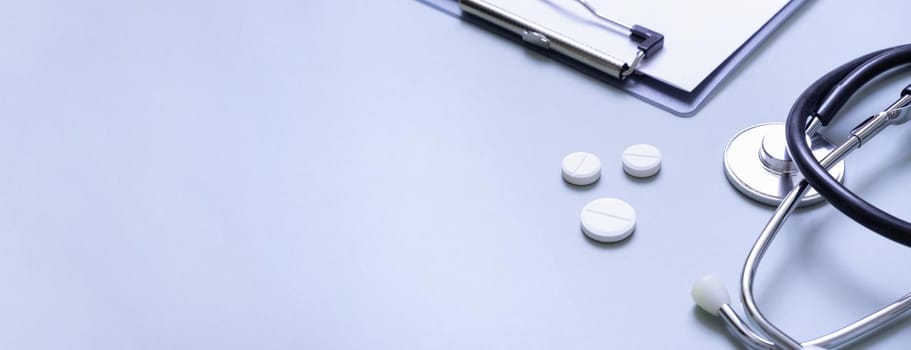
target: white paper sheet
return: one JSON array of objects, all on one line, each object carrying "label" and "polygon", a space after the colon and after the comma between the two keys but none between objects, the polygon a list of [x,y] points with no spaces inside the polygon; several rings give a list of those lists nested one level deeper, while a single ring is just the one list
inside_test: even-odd
[{"label": "white paper sheet", "polygon": [[[600,13],[614,20],[629,26],[637,24],[661,33],[665,36],[664,49],[643,62],[639,69],[643,73],[677,88],[691,92],[768,21],[787,4],[789,0],[773,0],[751,1],[716,0],[663,1],[658,0],[588,0]],[[589,12],[575,0],[485,0],[491,4],[579,42],[603,53],[631,62],[637,51],[635,44],[624,34],[616,31]]]}]

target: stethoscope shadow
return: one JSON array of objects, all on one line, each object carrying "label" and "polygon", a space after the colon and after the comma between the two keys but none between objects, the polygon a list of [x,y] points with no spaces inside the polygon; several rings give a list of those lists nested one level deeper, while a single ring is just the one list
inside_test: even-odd
[{"label": "stethoscope shadow", "polygon": [[[829,213],[824,217],[812,221],[790,222],[800,226],[787,229],[787,222],[782,230],[794,233],[801,232],[800,238],[790,240],[792,244],[797,244],[796,248],[791,250],[790,261],[782,266],[794,267],[796,263],[804,263],[825,260],[825,268],[818,271],[827,274],[839,281],[849,281],[846,275],[845,269],[838,265],[839,260],[835,259],[833,254],[823,258],[818,255],[822,235],[833,221],[832,218],[843,214],[835,208],[829,208]],[[906,137],[900,137],[901,143],[890,150],[891,156],[886,158],[894,160],[888,163],[883,163],[874,172],[877,176],[870,176],[860,179],[856,186],[851,186],[853,191],[861,195],[877,186],[888,185],[895,182],[895,178],[911,172],[911,152],[904,151],[911,148],[911,134]],[[873,292],[855,283],[844,283],[844,287],[852,287],[850,297],[856,299],[858,295],[866,296],[871,301],[880,301],[880,298],[871,294]],[[782,273],[774,273],[769,282],[769,286],[781,285],[787,277]],[[829,203],[825,201],[819,204],[798,209],[794,214],[799,215],[805,211],[821,209]],[[781,288],[767,288],[763,294],[765,298],[775,298],[780,296]],[[864,230],[859,224],[855,224],[858,230]]]},{"label": "stethoscope shadow", "polygon": [[691,308],[694,317],[702,326],[710,329],[717,334],[723,334],[728,341],[732,344],[732,348],[743,348],[743,343],[730,332],[726,330],[726,326],[724,322],[721,322],[717,316],[714,316],[706,312],[694,304]]},{"label": "stethoscope shadow", "polygon": [[[827,288],[825,292],[843,294],[843,298],[851,300],[862,300],[871,305],[882,307],[903,295],[893,295],[891,300],[854,281],[859,280],[850,275],[850,269],[844,268],[834,254],[822,255],[820,250],[822,235],[833,222],[832,218],[843,213],[829,207],[830,213],[824,217],[809,221],[790,222],[791,228],[786,223],[782,235],[800,232],[800,237],[779,237],[775,243],[781,244],[783,239],[798,246],[789,248],[790,255],[785,256],[786,262],[780,265],[777,271],[768,271],[768,282],[762,283],[766,286],[757,292],[759,300],[775,300],[784,296],[787,279],[792,278],[793,274],[786,274],[784,270],[794,270],[794,266],[808,266],[802,273],[812,270],[812,276],[830,281],[839,281],[838,288]],[[905,151],[911,148],[911,135],[896,138],[903,141],[889,149],[891,162],[883,163],[874,173],[879,175],[863,178],[851,189],[861,195],[877,186],[888,185],[911,171],[911,152]],[[879,327],[870,334],[843,347],[845,349],[870,347],[911,326],[911,314],[905,314],[886,326]],[[694,306],[693,311],[697,320],[705,326],[721,331],[734,344],[740,344],[739,340],[724,329],[724,323]],[[795,210],[794,216],[810,210],[821,209],[827,202]],[[743,196],[745,201],[757,206],[763,206]],[[845,325],[855,320],[845,320]],[[832,330],[819,330],[827,333]]]},{"label": "stethoscope shadow", "polygon": [[859,349],[874,348],[879,343],[892,336],[908,329],[911,325],[911,315],[906,314],[899,317],[899,319],[889,324],[878,328],[869,334],[856,341],[838,349]]},{"label": "stethoscope shadow", "polygon": [[[897,334],[911,326],[911,315],[905,314],[889,324],[880,327],[856,341],[838,348],[841,349],[858,349],[873,348],[879,343],[893,335]],[[723,322],[719,322],[718,317],[711,315],[694,305],[691,309],[695,319],[704,327],[708,328],[717,333],[723,334],[735,349],[743,346],[742,342],[730,332],[725,329],[726,327]]]}]

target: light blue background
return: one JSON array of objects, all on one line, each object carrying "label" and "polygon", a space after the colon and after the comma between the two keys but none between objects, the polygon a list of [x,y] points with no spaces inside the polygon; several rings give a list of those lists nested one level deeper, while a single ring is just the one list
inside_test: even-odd
[{"label": "light blue background", "polygon": [[[716,320],[693,308],[688,292],[692,281],[708,271],[736,286],[743,257],[772,210],[747,199],[728,186],[721,169],[722,150],[732,134],[754,123],[782,120],[802,89],[831,68],[863,53],[907,41],[906,1],[811,2],[749,59],[694,118],[679,118],[484,31],[413,1],[31,1],[0,2],[0,349],[514,349],[727,349],[735,345]],[[758,279],[758,296],[769,317],[798,338],[813,337],[854,320],[903,295],[911,286],[911,251],[864,231],[827,205],[796,214],[769,253]],[[874,202],[908,219],[911,130],[895,128],[855,154],[848,164],[848,184]],[[639,210],[639,230],[625,243],[604,246],[585,239],[578,229],[578,212],[587,201],[604,196],[623,198]],[[653,180],[637,181],[623,175],[618,160],[624,146],[649,142],[663,149],[665,169]],[[602,180],[593,186],[579,189],[562,183],[558,170],[562,156],[577,149],[595,152],[605,162]],[[884,81],[847,110],[844,118],[856,122],[888,104],[911,78],[908,73]],[[906,321],[860,345],[878,349],[907,349],[911,339]],[[844,138],[847,122],[832,130],[832,138]],[[706,19],[724,14],[691,14]]]}]

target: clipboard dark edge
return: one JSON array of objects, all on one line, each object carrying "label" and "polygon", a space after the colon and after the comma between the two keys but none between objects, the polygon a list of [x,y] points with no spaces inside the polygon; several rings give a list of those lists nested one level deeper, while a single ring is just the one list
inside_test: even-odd
[{"label": "clipboard dark edge", "polygon": [[564,55],[526,43],[520,37],[505,29],[469,14],[463,14],[456,0],[416,0],[442,12],[477,25],[517,42],[529,49],[573,68],[617,88],[626,91],[639,99],[678,116],[687,117],[694,116],[731,73],[790,17],[805,4],[808,0],[791,0],[733,54],[718,67],[691,92],[678,89],[650,77],[642,75],[632,76],[622,81],[617,79]]}]

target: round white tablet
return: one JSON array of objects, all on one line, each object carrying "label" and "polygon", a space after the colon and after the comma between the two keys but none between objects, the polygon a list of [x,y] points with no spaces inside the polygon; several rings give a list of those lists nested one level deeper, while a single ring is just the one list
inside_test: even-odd
[{"label": "round white tablet", "polygon": [[601,172],[601,162],[599,158],[593,154],[586,152],[576,152],[568,155],[562,160],[562,175],[565,181],[575,185],[588,185],[594,183],[599,179]]},{"label": "round white tablet", "polygon": [[627,238],[634,232],[636,225],[636,213],[633,207],[627,203],[619,199],[611,198],[601,198],[588,203],[583,209],[581,215],[581,227],[584,234],[594,240],[601,242],[616,242]]},{"label": "round white tablet", "polygon": [[660,151],[654,146],[647,144],[639,144],[630,146],[624,150],[622,157],[624,171],[630,175],[636,177],[649,177],[658,173],[661,168],[661,160],[662,156]]}]

